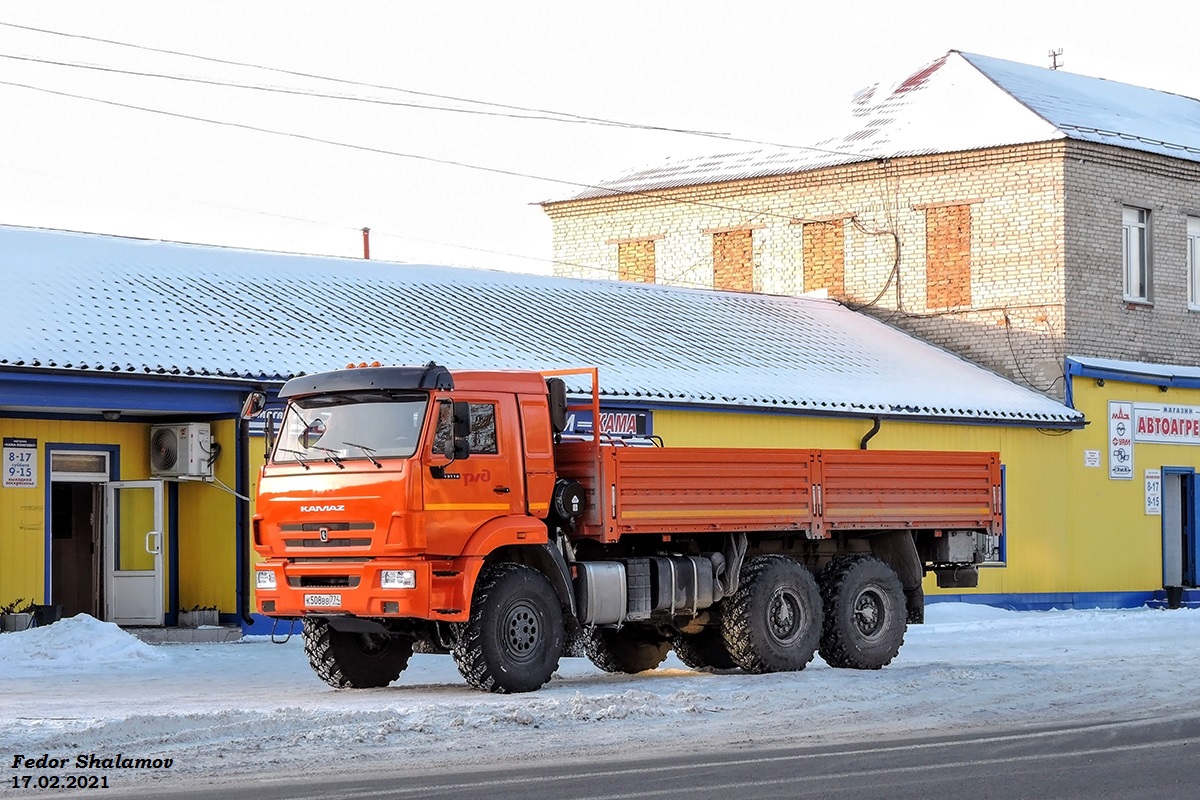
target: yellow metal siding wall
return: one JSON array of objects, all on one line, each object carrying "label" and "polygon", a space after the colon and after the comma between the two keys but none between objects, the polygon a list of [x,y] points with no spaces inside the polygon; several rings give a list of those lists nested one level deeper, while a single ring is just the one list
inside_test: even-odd
[{"label": "yellow metal siding wall", "polygon": [[[1070,455],[1071,467],[1065,478],[1077,523],[1071,543],[1076,555],[1072,578],[1096,584],[1101,589],[1153,589],[1162,587],[1162,529],[1160,516],[1145,514],[1145,470],[1168,466],[1192,468],[1200,472],[1200,446],[1134,443],[1134,480],[1111,480],[1109,474],[1110,444],[1108,426],[1108,405],[1109,401],[1200,406],[1200,390],[1172,388],[1163,393],[1158,387],[1107,380],[1102,387],[1092,378],[1075,379],[1073,386],[1075,404],[1092,423],[1078,437]],[[1102,456],[1099,468],[1084,468],[1084,450],[1098,450]]]},{"label": "yellow metal siding wall", "polygon": [[[48,444],[115,446],[119,448],[120,480],[149,480],[149,423],[0,419],[0,436],[34,438],[38,444],[37,486],[33,488],[0,488],[0,605],[18,598],[44,604],[46,521],[49,488],[46,477]],[[178,482],[178,573],[180,610],[200,606],[215,606],[227,614],[236,611],[236,498],[212,484],[196,481]],[[214,466],[214,475],[231,488],[236,486],[236,424],[229,420],[212,423],[213,440],[221,445],[221,453]],[[257,471],[263,455],[263,438],[253,438],[250,445],[252,490],[257,488]],[[164,565],[169,565],[171,556],[169,537],[163,531]],[[170,579],[164,572],[164,609],[168,598]],[[146,566],[130,560],[132,566]]]},{"label": "yellow metal siding wall", "polygon": [[[193,481],[180,483],[178,491],[179,591],[180,609],[215,606],[225,614],[236,611],[236,498],[213,483]],[[220,452],[213,466],[213,475],[228,487],[236,488],[236,425],[232,420],[212,422],[213,441],[221,446]]]},{"label": "yellow metal siding wall", "polygon": [[47,444],[63,444],[116,446],[120,448],[120,480],[148,478],[149,448],[149,426],[141,424],[59,420],[0,419],[0,436],[37,439],[37,486],[30,488],[0,488],[0,605],[19,598],[44,604],[46,518],[49,488],[47,484]]},{"label": "yellow metal siding wall", "polygon": [[[998,451],[1007,469],[1007,567],[982,569],[979,589],[952,591],[956,594],[1075,592],[1115,589],[1149,589],[1139,572],[1135,587],[1128,578],[1116,586],[1099,585],[1092,574],[1077,568],[1072,520],[1077,514],[1071,509],[1066,482],[1076,451],[1082,469],[1081,432],[1043,433],[1033,429],[983,425],[975,426],[884,421],[878,434],[867,445],[872,449],[905,449],[959,451]],[[654,430],[668,446],[705,446],[857,448],[863,435],[871,429],[871,420],[806,417],[771,414],[659,411],[654,416]],[[926,581],[926,592],[940,593],[931,574]]]}]

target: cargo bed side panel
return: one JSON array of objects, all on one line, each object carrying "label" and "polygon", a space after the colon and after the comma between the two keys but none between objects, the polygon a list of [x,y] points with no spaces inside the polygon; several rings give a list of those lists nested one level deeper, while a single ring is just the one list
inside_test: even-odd
[{"label": "cargo bed side panel", "polygon": [[819,457],[821,511],[827,531],[912,528],[981,529],[1000,532],[999,459],[994,453],[833,450],[822,450]]},{"label": "cargo bed side panel", "polygon": [[616,506],[605,515],[610,535],[657,533],[694,533],[736,531],[806,531],[812,524],[812,489],[810,477],[813,450],[761,450],[698,448],[613,448],[607,461],[612,465],[603,472],[610,477],[606,500],[611,501],[613,482],[616,487]]}]

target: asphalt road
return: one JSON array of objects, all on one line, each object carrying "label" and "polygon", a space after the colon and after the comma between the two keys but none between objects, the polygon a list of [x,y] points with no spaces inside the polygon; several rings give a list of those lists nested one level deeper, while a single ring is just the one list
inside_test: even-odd
[{"label": "asphalt road", "polygon": [[[911,741],[863,742],[804,748],[749,748],[666,757],[563,764],[557,761],[427,775],[408,772],[250,778],[238,783],[164,786],[121,792],[126,797],[160,797],[181,800],[218,797],[222,800],[342,800],[376,798],[485,798],[489,800],[623,800],[627,798],[687,798],[691,800],[838,799],[925,800],[941,797],[968,797],[974,800],[1007,800],[1019,798],[1153,799],[1191,797],[1200,783],[1200,715],[1025,730],[993,731]],[[55,797],[97,797],[94,792]]]}]

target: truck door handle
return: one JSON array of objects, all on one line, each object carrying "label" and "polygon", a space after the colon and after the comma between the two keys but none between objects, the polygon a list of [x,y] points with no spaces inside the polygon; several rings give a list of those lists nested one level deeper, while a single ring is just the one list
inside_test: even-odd
[{"label": "truck door handle", "polygon": [[509,493],[512,490],[508,487],[497,487],[493,489],[494,493],[501,494]]}]

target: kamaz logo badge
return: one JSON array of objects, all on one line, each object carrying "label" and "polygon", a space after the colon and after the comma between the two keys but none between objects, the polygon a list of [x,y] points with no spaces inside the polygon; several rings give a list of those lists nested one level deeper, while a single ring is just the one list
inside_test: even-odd
[{"label": "kamaz logo badge", "polygon": [[299,509],[300,513],[327,512],[343,512],[345,508],[344,504],[331,505],[301,505]]},{"label": "kamaz logo badge", "polygon": [[328,528],[323,527],[319,529],[319,538],[322,543],[328,542],[329,534]]}]

